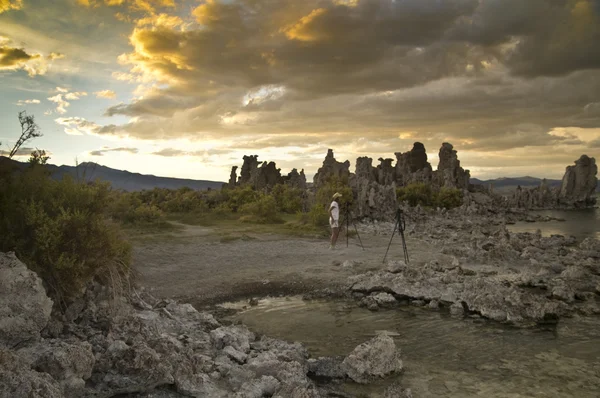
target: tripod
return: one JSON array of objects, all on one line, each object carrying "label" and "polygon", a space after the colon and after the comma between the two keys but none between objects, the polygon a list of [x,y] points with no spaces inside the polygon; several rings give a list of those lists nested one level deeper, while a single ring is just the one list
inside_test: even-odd
[{"label": "tripod", "polygon": [[398,209],[396,213],[396,221],[395,225],[394,230],[389,243],[383,260],[384,264],[394,236],[397,228],[401,236],[404,256],[406,264],[409,264],[409,259],[408,252],[405,239],[404,232],[406,228],[406,222],[402,210]]},{"label": "tripod", "polygon": [[[348,230],[349,232],[350,215],[350,211],[348,206],[346,204],[344,215],[344,220],[341,224],[341,225],[346,224],[346,245],[348,248],[349,244],[349,237]],[[352,223],[353,225],[363,251],[365,250],[357,228],[353,220]]]}]

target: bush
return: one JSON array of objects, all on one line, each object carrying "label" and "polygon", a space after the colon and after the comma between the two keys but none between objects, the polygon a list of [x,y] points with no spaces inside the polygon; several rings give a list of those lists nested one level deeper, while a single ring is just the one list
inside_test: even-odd
[{"label": "bush", "polygon": [[255,202],[244,204],[239,211],[245,216],[240,221],[248,222],[252,222],[265,224],[282,223],[283,221],[279,216],[277,211],[275,199],[269,195],[261,195]]},{"label": "bush", "polygon": [[443,208],[450,209],[461,206],[463,201],[463,193],[460,189],[448,188],[443,188],[436,194],[436,206]]},{"label": "bush", "polygon": [[351,206],[353,203],[353,193],[351,188],[345,182],[335,179],[330,179],[326,184],[319,188],[316,195],[317,204],[324,206],[327,212],[327,210],[332,201],[332,196],[337,192],[343,196],[337,200],[341,208],[347,205]]},{"label": "bush", "polygon": [[279,184],[275,186],[271,192],[271,194],[275,200],[276,205],[278,211],[283,213],[294,214],[302,210],[302,197],[303,193],[301,189],[291,187],[287,185],[283,184]]},{"label": "bush", "polygon": [[51,297],[57,303],[63,305],[80,293],[87,282],[97,276],[105,282],[120,280],[128,275],[130,262],[130,246],[124,239],[118,226],[107,219],[107,210],[111,197],[108,185],[100,183],[79,183],[67,176],[61,181],[52,180],[43,166],[34,164],[21,174],[0,173],[0,251],[15,251],[18,257],[42,278]]},{"label": "bush", "polygon": [[424,206],[430,206],[434,205],[435,199],[434,194],[430,185],[422,183],[413,183],[401,188],[397,188],[396,194],[398,202],[408,202],[410,206],[415,206],[419,205]]},{"label": "bush", "polygon": [[321,227],[329,225],[329,215],[328,211],[324,205],[317,204],[312,207],[308,213],[308,220],[310,224],[316,227]]},{"label": "bush", "polygon": [[[229,209],[233,212],[237,212],[241,210],[241,208],[248,204],[255,202],[260,199],[260,194],[253,189],[253,188],[249,186],[245,186],[245,187],[228,190],[228,198],[226,204]],[[275,206],[275,203],[272,204]]]},{"label": "bush", "polygon": [[111,203],[108,209],[109,213],[113,220],[118,221],[126,225],[137,226],[153,226],[162,227],[168,225],[164,214],[157,205],[144,203],[134,194],[124,193],[113,193]]}]

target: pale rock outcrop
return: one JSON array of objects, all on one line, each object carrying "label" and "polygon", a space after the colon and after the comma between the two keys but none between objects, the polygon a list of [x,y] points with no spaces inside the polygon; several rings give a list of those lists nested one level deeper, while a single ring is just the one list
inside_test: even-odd
[{"label": "pale rock outcrop", "polygon": [[280,170],[276,166],[275,162],[263,162],[261,166],[254,170],[251,176],[250,180],[250,184],[257,190],[269,189],[273,188],[277,184],[282,183],[282,178]]},{"label": "pale rock outcrop", "polygon": [[13,253],[0,253],[0,348],[4,347],[11,348],[23,343],[39,340],[41,330],[45,328],[49,320],[53,304],[46,294],[40,278],[26,267]]},{"label": "pale rock outcrop", "polygon": [[568,166],[564,175],[562,181],[558,196],[561,203],[572,205],[589,205],[594,203],[593,196],[597,186],[598,181],[597,176],[598,168],[596,164],[595,158],[591,158],[586,155],[583,155],[576,161],[574,166]]},{"label": "pale rock outcrop", "polygon": [[21,398],[64,398],[61,386],[48,373],[32,370],[30,364],[10,351],[6,351],[0,348],[0,397]]},{"label": "pale rock outcrop", "polygon": [[350,161],[339,162],[335,159],[334,154],[332,149],[328,149],[328,152],[324,160],[321,168],[319,168],[313,179],[315,188],[318,188],[324,185],[332,178],[340,180],[348,180],[350,176],[349,168],[350,166]]},{"label": "pale rock outcrop", "polygon": [[380,163],[376,169],[376,180],[379,184],[384,185],[390,185],[394,184],[395,180],[395,167],[392,165],[393,159],[389,158],[388,159],[380,158],[378,159]]},{"label": "pale rock outcrop", "polygon": [[252,176],[255,172],[258,167],[258,155],[252,155],[248,156],[244,155],[243,158],[243,164],[241,170],[239,181],[239,185],[244,185],[250,183]]},{"label": "pale rock outcrop", "polygon": [[378,173],[378,169],[372,166],[372,159],[367,157],[362,157],[357,159],[355,175],[353,179],[353,185],[356,190],[356,201],[357,217],[384,220],[393,218],[397,207],[397,202],[394,182],[389,185],[383,185],[377,182]]},{"label": "pale rock outcrop", "polygon": [[469,185],[470,174],[468,170],[464,170],[460,165],[458,158],[457,152],[450,143],[444,143],[443,144],[439,152],[439,161],[437,171],[434,172],[433,179],[436,185],[441,188],[450,188],[467,189]]},{"label": "pale rock outcrop", "polygon": [[395,342],[389,335],[383,334],[379,335],[368,341],[358,346],[346,357],[342,363],[342,367],[348,376],[357,383],[367,383],[376,378],[380,378],[393,373],[402,371],[403,365],[400,355],[400,350],[396,348]]}]

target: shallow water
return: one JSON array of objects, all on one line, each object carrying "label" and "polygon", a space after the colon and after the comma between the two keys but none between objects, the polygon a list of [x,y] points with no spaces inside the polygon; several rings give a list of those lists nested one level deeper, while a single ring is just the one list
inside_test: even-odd
[{"label": "shallow water", "polygon": [[[403,386],[411,388],[415,397],[600,397],[600,319],[590,318],[562,320],[556,328],[551,330],[529,330],[511,329],[477,319],[456,319],[437,311],[410,307],[374,312],[357,307],[355,303],[339,301],[304,301],[297,297],[262,299],[258,306],[245,308],[230,318],[244,323],[253,331],[286,340],[302,342],[313,356],[347,355],[356,346],[383,330],[391,334],[402,351],[405,371],[398,379]],[[392,378],[373,386],[365,387],[349,384],[344,386],[345,391],[379,397]],[[240,308],[244,303],[233,303],[228,308]]]},{"label": "shallow water", "polygon": [[534,222],[536,223],[519,222],[514,225],[509,225],[508,228],[511,232],[534,232],[539,228],[544,236],[549,236],[553,234],[557,234],[567,236],[575,236],[578,240],[582,240],[588,237],[594,237],[600,240],[600,208],[590,208],[592,209],[572,210],[556,210],[538,211],[534,213],[544,216],[549,216],[564,219],[564,221]]}]

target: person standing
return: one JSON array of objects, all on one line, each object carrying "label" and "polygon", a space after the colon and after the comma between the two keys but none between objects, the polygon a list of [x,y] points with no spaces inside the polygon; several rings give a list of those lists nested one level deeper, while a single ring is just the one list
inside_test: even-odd
[{"label": "person standing", "polygon": [[332,232],[330,245],[330,249],[334,249],[339,235],[339,209],[338,198],[342,197],[342,195],[336,192],[332,197],[332,201],[329,207],[329,219]]}]

